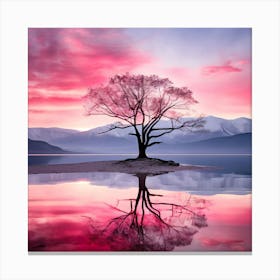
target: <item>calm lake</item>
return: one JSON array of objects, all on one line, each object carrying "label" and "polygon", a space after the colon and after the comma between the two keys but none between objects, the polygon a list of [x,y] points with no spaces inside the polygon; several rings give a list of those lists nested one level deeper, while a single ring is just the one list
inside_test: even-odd
[{"label": "calm lake", "polygon": [[[174,172],[153,176],[145,174],[130,175],[123,173],[97,172],[83,173],[29,174],[29,251],[164,251],[182,251],[186,252],[209,251],[251,251],[251,229],[252,225],[251,216],[251,195],[252,187],[251,164],[251,155],[162,155],[157,157],[164,159],[170,159],[185,164],[216,167],[208,170],[191,170]],[[29,156],[29,165],[40,164],[53,164],[113,160],[118,160],[134,157],[130,155],[66,155],[64,156]]]}]

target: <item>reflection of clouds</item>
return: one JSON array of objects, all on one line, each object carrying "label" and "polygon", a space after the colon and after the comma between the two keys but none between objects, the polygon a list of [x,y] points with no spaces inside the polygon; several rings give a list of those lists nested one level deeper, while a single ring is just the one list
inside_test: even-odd
[{"label": "reflection of clouds", "polygon": [[137,181],[138,181],[136,177],[132,175],[123,173],[99,172],[86,172],[82,173],[62,173],[40,174],[29,174],[29,185],[52,184],[56,184],[70,182],[86,181],[91,183],[94,185],[122,188],[131,187],[131,186],[135,187],[138,185]]},{"label": "reflection of clouds", "polygon": [[[227,176],[213,173],[193,171],[189,172],[184,171],[147,178],[147,186],[170,190],[176,188],[190,188],[191,183],[197,190],[192,191],[203,195],[191,195],[184,191],[167,192],[163,190],[152,190],[150,194],[160,194],[164,196],[153,196],[150,203],[162,213],[162,218],[165,223],[179,228],[187,226],[178,231],[163,231],[161,226],[157,225],[158,219],[154,219],[153,215],[147,211],[143,224],[144,233],[146,237],[144,246],[142,236],[137,235],[135,230],[130,227],[131,223],[124,215],[130,211],[139,190],[136,176],[118,173],[88,173],[66,174],[46,174],[30,176],[30,183],[36,184],[29,187],[29,251],[109,251],[132,250],[157,250],[200,251],[251,251],[251,195],[231,195],[223,194],[211,197],[207,195],[229,190],[227,188],[219,190],[216,183],[229,182],[234,183],[235,179],[227,180]],[[210,190],[211,184],[206,185],[208,192],[202,191],[204,181],[212,178],[216,185]],[[104,230],[112,220],[121,232],[115,231],[116,227],[109,227],[105,234]],[[197,216],[188,211],[184,213],[182,209],[175,205],[182,205],[195,212]],[[124,218],[117,224],[115,219],[120,216]],[[140,220],[142,203],[139,201],[139,206]],[[229,189],[231,191],[236,193],[236,189]],[[47,185],[50,181],[54,185]],[[201,188],[199,188],[198,180],[201,184]],[[110,184],[111,188],[104,187]],[[194,235],[198,229],[198,233]]]},{"label": "reflection of clouds", "polygon": [[246,175],[230,174],[223,174],[210,172],[190,171],[178,171],[176,172],[148,178],[148,182],[147,183],[150,188],[156,188],[185,191],[189,191],[197,193],[209,194],[220,193],[232,193],[230,192],[238,193],[251,192],[251,176]]},{"label": "reflection of clouds", "polygon": [[88,237],[85,233],[87,231],[87,227],[81,222],[82,218],[76,219],[62,218],[51,219],[53,220],[48,219],[48,222],[44,223],[40,223],[36,220],[32,220],[29,225],[28,237],[29,237],[28,243],[29,251],[82,251],[92,249],[87,247],[89,247],[90,241]]},{"label": "reflection of clouds", "polygon": [[[160,189],[176,191],[186,191],[198,194],[206,194],[229,193],[242,194],[251,192],[251,176],[247,175],[230,174],[226,174],[203,171],[179,171],[151,177],[147,177],[147,187],[155,189]],[[133,175],[122,173],[98,172],[87,173],[70,173],[48,174],[29,174],[29,185],[52,184],[56,184],[68,182],[83,181],[87,181],[94,185],[105,186],[115,188],[125,188],[137,186],[137,178]]]},{"label": "reflection of clouds", "polygon": [[229,240],[222,239],[204,238],[201,241],[204,246],[208,248],[213,248],[213,246],[216,250],[218,249],[222,251],[242,251],[246,250],[245,243],[243,240],[238,240],[232,239],[234,240],[228,239]]}]

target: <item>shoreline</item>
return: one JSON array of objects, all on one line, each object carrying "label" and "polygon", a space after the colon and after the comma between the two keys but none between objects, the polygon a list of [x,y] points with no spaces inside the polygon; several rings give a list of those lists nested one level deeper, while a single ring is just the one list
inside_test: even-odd
[{"label": "shoreline", "polygon": [[215,167],[189,165],[185,165],[175,164],[168,162],[160,162],[156,159],[146,159],[144,160],[118,161],[106,161],[86,162],[80,163],[62,164],[40,165],[33,165],[28,167],[28,174],[36,174],[59,173],[69,173],[92,172],[114,172],[132,174],[147,174],[154,175],[177,171],[188,170],[207,170],[215,168]]}]

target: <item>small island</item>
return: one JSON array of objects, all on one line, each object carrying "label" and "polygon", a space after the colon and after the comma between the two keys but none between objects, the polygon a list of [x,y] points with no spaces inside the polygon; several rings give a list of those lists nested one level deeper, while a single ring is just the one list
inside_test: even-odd
[{"label": "small island", "polygon": [[170,172],[186,170],[197,170],[213,168],[213,167],[200,166],[188,165],[181,165],[173,161],[165,161],[160,159],[150,158],[144,158],[142,159],[129,159],[122,161],[104,161],[90,162],[67,164],[37,165],[29,166],[29,174],[64,173],[87,172],[117,172],[131,174],[138,174],[157,175]]}]

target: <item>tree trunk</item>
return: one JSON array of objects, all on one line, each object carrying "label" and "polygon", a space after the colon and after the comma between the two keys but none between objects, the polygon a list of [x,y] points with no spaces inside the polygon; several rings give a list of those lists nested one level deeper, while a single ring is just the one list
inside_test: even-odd
[{"label": "tree trunk", "polygon": [[143,173],[140,173],[135,175],[138,179],[138,184],[139,190],[142,190],[147,189],[146,184],[146,180],[147,174]]},{"label": "tree trunk", "polygon": [[139,143],[138,146],[139,151],[138,158],[148,158],[146,154],[146,150],[147,146],[142,144],[143,143]]}]

